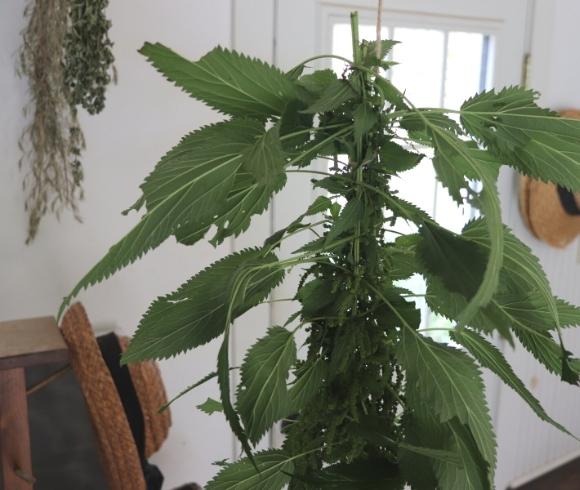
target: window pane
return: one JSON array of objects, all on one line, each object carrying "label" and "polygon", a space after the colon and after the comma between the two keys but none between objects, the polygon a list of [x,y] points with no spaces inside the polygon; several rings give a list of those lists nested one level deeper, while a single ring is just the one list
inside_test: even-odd
[{"label": "window pane", "polygon": [[463,101],[485,88],[486,71],[488,66],[489,42],[489,37],[480,33],[450,32],[448,39],[448,49],[444,96],[444,107],[458,110]]},{"label": "window pane", "polygon": [[416,106],[423,107],[438,107],[441,103],[444,57],[444,32],[439,30],[407,28],[396,28],[394,30],[394,39],[400,42],[393,50],[393,60],[399,64],[394,66],[392,77],[393,82],[400,90],[404,90]]}]

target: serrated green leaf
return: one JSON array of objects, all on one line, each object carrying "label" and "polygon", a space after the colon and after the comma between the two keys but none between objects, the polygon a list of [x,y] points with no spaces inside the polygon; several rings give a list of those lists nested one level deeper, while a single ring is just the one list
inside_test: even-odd
[{"label": "serrated green leaf", "polygon": [[375,76],[375,84],[377,88],[380,92],[386,101],[387,101],[394,107],[399,110],[409,110],[408,106],[405,102],[402,93],[388,80],[380,76]]},{"label": "serrated green leaf", "polygon": [[402,331],[400,344],[397,349],[397,356],[406,373],[407,385],[407,395],[413,406],[428,404],[437,415],[439,422],[448,422],[455,417],[469,428],[481,453],[488,464],[491,478],[496,459],[495,438],[484,393],[484,387],[479,370],[472,360],[464,353],[451,347],[439,344],[405,328]]},{"label": "serrated green leaf", "polygon": [[459,423],[457,419],[452,419],[448,425],[451,434],[450,441],[450,446],[460,458],[460,464],[458,465],[449,462],[437,461],[434,462],[435,471],[441,488],[447,488],[451,489],[462,488],[477,490],[491,490],[494,484],[489,482],[491,478],[486,476],[486,473],[493,473],[493,471],[488,471],[489,465],[482,460],[481,454],[474,439],[473,435],[465,425]]},{"label": "serrated green leaf", "polygon": [[340,215],[335,221],[332,227],[326,236],[326,243],[330,243],[341,235],[353,229],[362,217],[364,212],[364,203],[359,199],[353,199],[344,206]]},{"label": "serrated green leaf", "polygon": [[378,66],[382,60],[386,57],[395,45],[399,44],[399,41],[389,40],[380,40],[380,53],[377,58],[376,48],[377,42],[375,41],[365,42],[366,46],[366,55],[363,60],[363,64],[370,67],[374,66]]},{"label": "serrated green leaf", "polygon": [[276,68],[265,63],[223,48],[217,47],[195,62],[191,62],[159,43],[154,44],[146,43],[139,51],[169,80],[173,82],[193,97],[202,101],[221,112],[234,116],[263,118],[273,115],[280,115],[289,101],[297,98],[297,93],[292,81]]},{"label": "serrated green leaf", "polygon": [[378,119],[377,114],[369,104],[364,102],[357,106],[353,114],[353,118],[354,136],[356,141],[362,144],[363,138],[373,127],[377,123]]},{"label": "serrated green leaf", "polygon": [[256,467],[247,459],[243,459],[237,462],[229,464],[222,469],[206,486],[206,490],[280,490],[289,482],[290,478],[288,475],[294,471],[293,457],[290,457],[281,451],[271,450],[255,454],[254,456]]},{"label": "serrated green leaf", "polygon": [[392,194],[385,193],[380,195],[385,198],[386,207],[392,212],[395,217],[399,217],[416,224],[421,224],[428,221],[432,221],[431,217],[424,211],[415,205]]},{"label": "serrated green leaf", "polygon": [[532,409],[541,419],[551,424],[558,429],[569,434],[569,433],[564,427],[553,420],[545,411],[538,400],[532,395],[521,380],[516,375],[499,350],[485,339],[475,332],[465,329],[459,329],[451,332],[451,338],[456,342],[466,348],[480,364],[483,367],[489,369],[499,377],[504,383],[512,388]]},{"label": "serrated green leaf", "polygon": [[229,360],[230,340],[230,326],[228,325],[225,330],[221,346],[218,353],[217,372],[218,383],[223,411],[227,421],[233,433],[237,438],[240,443],[245,454],[255,470],[258,471],[256,460],[249,442],[247,434],[241,424],[239,415],[236,411],[231,400],[231,385]]},{"label": "serrated green leaf", "polygon": [[376,490],[380,488],[398,489],[402,487],[403,483],[397,466],[385,459],[375,458],[357,461],[350,463],[340,463],[329,466],[312,476],[313,483],[315,483],[315,488],[338,490]]},{"label": "serrated green leaf", "polygon": [[223,412],[223,408],[222,403],[212,398],[208,398],[205,402],[197,406],[198,409],[205,413],[209,415],[219,412]]},{"label": "serrated green leaf", "polygon": [[319,358],[312,362],[307,362],[296,374],[297,378],[291,386],[289,390],[290,404],[293,411],[298,412],[317,394],[321,387],[325,376],[326,368],[322,360]]},{"label": "serrated green leaf", "polygon": [[311,114],[328,112],[336,109],[346,102],[357,98],[357,95],[347,80],[339,79],[331,82],[324,90],[318,99],[309,106],[304,112]]},{"label": "serrated green leaf", "polygon": [[[160,359],[169,357],[206,343],[223,333],[228,324],[228,309],[232,305],[232,320],[260,302],[284,278],[284,271],[276,267],[277,257],[271,253],[265,254],[259,249],[254,248],[230,255],[213,264],[186,282],[176,291],[153,302],[143,317],[126,353],[123,357],[124,362],[133,362],[153,358]],[[238,280],[242,280],[245,287],[243,295],[234,296],[234,289]],[[257,271],[252,268],[265,266]]]},{"label": "serrated green leaf", "polygon": [[[469,188],[468,180],[475,180],[481,178],[481,174],[475,171],[473,164],[468,162],[475,162],[479,165],[480,171],[490,175],[498,175],[500,165],[495,158],[485,151],[471,147],[464,143],[457,143],[463,146],[462,153],[450,153],[442,151],[438,147],[433,160],[433,164],[438,179],[448,191],[451,196],[459,205],[463,204],[463,197],[460,190]],[[435,142],[439,141],[435,138]]]},{"label": "serrated green leaf", "polygon": [[333,70],[329,69],[325,69],[321,70],[318,70],[313,73],[302,76],[298,82],[298,84],[309,92],[312,97],[319,98],[332,83],[337,81],[337,77]]},{"label": "serrated green leaf", "polygon": [[253,443],[257,443],[273,424],[288,413],[290,405],[286,384],[290,369],[296,359],[296,347],[292,333],[282,327],[276,326],[269,329],[267,335],[259,340],[248,350],[241,369],[241,382],[238,388],[237,401],[237,407],[249,438]]},{"label": "serrated green leaf", "polygon": [[139,258],[148,251],[157,247],[172,234],[184,227],[191,231],[190,235],[200,239],[212,218],[223,211],[224,202],[235,181],[236,173],[242,164],[242,152],[254,142],[257,135],[263,132],[263,126],[255,121],[235,120],[207,126],[187,136],[161,160],[142,186],[147,208],[147,212],[129,233],[110,249],[104,257],[87,273],[64,300],[59,315],[80,290],[103,280]]},{"label": "serrated green leaf", "polygon": [[[548,307],[560,339],[562,367],[561,371],[563,380],[576,385],[580,378],[570,367],[570,353],[564,348],[560,334],[560,324],[558,304],[552,293],[548,280],[537,258],[532,254],[531,250],[505,227],[504,232],[504,258],[503,273],[510,284],[519,290],[534,292],[540,296]],[[481,220],[476,220],[466,225],[463,235],[484,246],[490,247],[489,240],[484,231],[485,222]]]},{"label": "serrated green leaf", "polygon": [[468,131],[480,139],[495,153],[508,163],[527,175],[546,181],[555,182],[564,187],[573,191],[580,191],[580,141],[578,137],[580,133],[580,120],[561,118],[555,113],[539,107],[535,102],[538,96],[536,92],[518,87],[509,87],[497,92],[493,90],[480,93],[464,103],[461,108],[461,122]]},{"label": "serrated green leaf", "polygon": [[292,150],[310,141],[311,133],[309,130],[313,129],[313,115],[301,112],[308,106],[300,100],[290,101],[284,110],[280,119],[279,132],[283,149],[287,151]]},{"label": "serrated green leaf", "polygon": [[486,265],[486,255],[477,244],[432,223],[426,222],[421,228],[420,233],[422,238],[417,247],[417,254],[426,269],[431,273],[440,277],[444,284],[450,291],[463,294],[469,299],[473,297],[479,288],[484,276]]},{"label": "serrated green leaf", "polygon": [[487,223],[490,240],[490,251],[484,275],[478,290],[469,301],[466,307],[457,318],[459,325],[465,325],[477,314],[478,310],[489,302],[498,286],[504,251],[504,241],[501,214],[501,208],[496,186],[497,176],[497,168],[488,167],[484,165],[473,155],[468,146],[448,131],[424,118],[424,122],[431,134],[436,153],[445,154],[451,159],[461,159],[463,167],[469,169],[468,174],[476,177],[482,184],[482,189],[479,194],[478,199],[481,209],[488,219]]},{"label": "serrated green leaf", "polygon": [[248,148],[245,153],[243,159],[243,168],[250,173],[256,182],[271,188],[276,187],[281,176],[285,176],[284,170],[285,158],[282,148],[279,135],[279,127],[276,125],[268,130],[257,140],[253,146]]},{"label": "serrated green leaf", "polygon": [[408,151],[399,145],[390,140],[384,142],[381,146],[379,154],[382,169],[389,174],[393,174],[412,169],[421,161],[424,155]]}]

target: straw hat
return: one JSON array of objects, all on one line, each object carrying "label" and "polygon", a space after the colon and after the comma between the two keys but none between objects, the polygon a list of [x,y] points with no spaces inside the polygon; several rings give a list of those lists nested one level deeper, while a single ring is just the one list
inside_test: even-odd
[{"label": "straw hat", "polygon": [[[520,210],[524,221],[529,230],[538,238],[555,247],[563,248],[575,239],[580,233],[580,193],[574,194],[554,184],[543,182],[522,175],[520,182],[519,198]],[[580,111],[562,111],[561,116],[571,118],[580,118]]]},{"label": "straw hat", "polygon": [[[103,468],[111,490],[146,490],[146,485],[139,452],[121,400],[110,371],[104,359],[83,306],[77,303],[68,310],[62,319],[61,330],[70,352],[70,361],[81,388],[95,432]],[[158,449],[167,436],[171,421],[169,411],[158,414],[159,407],[167,401],[162,381],[157,366],[151,362],[132,365],[128,370],[143,414],[145,434],[145,454],[147,458]],[[127,345],[126,339],[120,341],[121,345]]]}]

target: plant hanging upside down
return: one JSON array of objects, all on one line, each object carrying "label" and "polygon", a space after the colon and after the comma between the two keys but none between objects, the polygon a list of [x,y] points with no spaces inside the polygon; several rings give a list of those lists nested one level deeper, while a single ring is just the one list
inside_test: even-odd
[{"label": "plant hanging upside down", "polygon": [[[217,376],[221,401],[209,400],[199,408],[210,413],[221,409],[245,451],[245,459],[225,465],[206,488],[214,490],[344,489],[491,489],[497,450],[480,369],[489,368],[528,403],[540,418],[566,432],[544,410],[488,338],[497,332],[511,343],[517,341],[544,366],[570,384],[578,384],[580,364],[562,345],[561,328],[580,324],[580,310],[553,295],[540,263],[502,222],[496,184],[501,164],[507,164],[524,173],[580,192],[580,121],[564,119],[536,105],[537,93],[517,87],[483,92],[466,101],[459,111],[417,108],[383,74],[391,65],[385,59],[394,41],[359,42],[357,15],[352,14],[353,58],[341,78],[328,69],[305,74],[306,62],[285,73],[262,62],[219,47],[192,63],[160,44],[145,44],[141,51],[163,75],[192,96],[229,117],[225,121],[192,131],[162,159],[141,186],[143,195],[132,209],[145,209],[141,220],[78,284],[64,302],[61,310],[84,288],[100,282],[173,236],[184,245],[193,245],[215,229],[211,242],[217,244],[248,229],[253,216],[265,211],[274,194],[284,187],[288,172],[305,171],[315,158],[335,161],[328,173],[313,171],[313,187],[327,191],[284,228],[256,246],[227,256],[191,278],[174,292],[155,300],[143,317],[123,362],[168,358],[220,338],[222,343],[215,371],[189,389]],[[234,399],[230,386],[229,335],[235,319],[264,300],[294,266],[305,269],[296,294],[298,309],[285,325],[275,325],[247,351]],[[408,146],[432,150],[436,176],[460,206],[468,200],[481,213],[458,234],[448,231],[417,206],[398,197],[391,184],[394,178],[417,165],[425,156]],[[421,313],[401,281],[418,274],[427,281],[426,299],[430,309],[456,323],[450,334],[455,345],[435,342],[420,331]],[[283,448],[257,453],[253,449],[273,424],[285,419]],[[280,244],[291,235],[318,231],[314,239],[287,257],[279,258]],[[415,225],[417,232],[391,239],[390,228],[401,219]],[[298,330],[306,330],[306,356],[299,358],[294,336]]]}]

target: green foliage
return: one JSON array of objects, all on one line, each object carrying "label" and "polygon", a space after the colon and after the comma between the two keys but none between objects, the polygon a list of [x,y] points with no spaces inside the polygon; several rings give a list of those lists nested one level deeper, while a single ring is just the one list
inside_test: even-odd
[{"label": "green foliage", "polygon": [[[141,320],[124,362],[173,356],[219,338],[221,342],[216,370],[179,394],[177,398],[216,377],[221,401],[209,399],[197,408],[207,413],[222,412],[245,452],[246,459],[226,465],[208,485],[209,490],[273,490],[356,489],[491,490],[496,462],[496,444],[479,367],[491,370],[529,405],[539,418],[566,432],[542,407],[511,368],[503,354],[486,338],[498,333],[512,345],[518,342],[549,370],[571,384],[577,384],[580,364],[563,346],[560,329],[580,325],[580,309],[552,295],[548,279],[530,249],[502,224],[496,184],[501,164],[512,165],[527,174],[580,190],[580,124],[559,118],[535,105],[535,93],[516,88],[480,93],[465,103],[456,122],[446,109],[418,109],[379,72],[391,65],[384,59],[394,42],[384,40],[377,56],[376,43],[355,44],[354,60],[340,78],[328,69],[304,74],[306,61],[285,74],[266,64],[218,47],[194,63],[159,45],[146,44],[142,51],[159,71],[194,97],[232,118],[190,133],[160,161],[141,186],[143,195],[132,209],[145,208],[141,219],[75,287],[63,306],[82,289],[105,279],[173,236],[184,245],[193,245],[214,228],[213,245],[244,231],[284,185],[289,171],[307,172],[311,160],[322,157],[335,162],[327,176],[313,171],[313,187],[328,194],[317,198],[295,219],[266,239],[262,246],[231,254],[192,277],[176,291],[155,300]],[[230,335],[236,318],[266,299],[292,267],[305,268],[295,296],[297,310],[283,326],[274,326],[246,352],[236,390],[231,386]],[[436,176],[459,206],[469,202],[481,213],[458,234],[445,229],[416,205],[399,198],[391,182],[416,165],[428,154],[426,146],[431,148]],[[428,307],[456,324],[450,337],[465,350],[426,337],[415,295],[398,281],[424,277]],[[284,419],[284,450],[254,453],[254,448],[273,424]],[[274,253],[288,237],[313,231],[316,237],[281,259]],[[393,226],[401,220],[412,224],[417,231],[392,241]],[[298,353],[293,335],[300,329],[305,348]]]},{"label": "green foliage", "polygon": [[222,403],[218,401],[211,398],[208,398],[205,402],[197,406],[198,409],[207,414],[211,415],[217,412],[222,412],[223,408]]},{"label": "green foliage", "polygon": [[257,443],[272,425],[288,413],[290,405],[286,384],[290,369],[296,360],[296,347],[292,333],[284,328],[276,326],[269,329],[268,334],[257,342],[248,352],[241,369],[241,382],[238,388],[237,408],[240,413],[250,441]]}]

